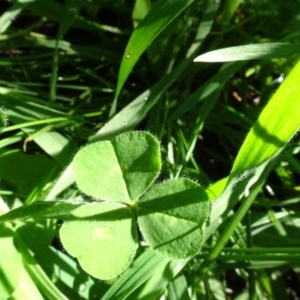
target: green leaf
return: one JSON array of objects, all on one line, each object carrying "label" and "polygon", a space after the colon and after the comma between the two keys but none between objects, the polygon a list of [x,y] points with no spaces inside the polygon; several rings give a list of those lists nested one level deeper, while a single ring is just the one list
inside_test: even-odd
[{"label": "green leaf", "polygon": [[141,231],[145,239],[151,247],[165,255],[175,258],[185,258],[195,255],[201,248],[203,241],[203,227],[209,215],[210,209],[210,203],[204,189],[194,182],[188,179],[173,179],[165,182],[150,189],[148,193],[142,198],[138,208],[138,218]]},{"label": "green leaf", "polygon": [[229,0],[225,2],[223,11],[222,16],[222,20],[225,21],[229,21],[234,14],[241,2],[241,0]]},{"label": "green leaf", "polygon": [[24,0],[20,1],[17,1],[4,13],[0,16],[0,34],[3,34],[9,27],[13,21],[26,7],[30,3],[35,1],[33,0]]},{"label": "green leaf", "polygon": [[29,193],[37,186],[39,182],[49,171],[53,166],[53,162],[45,154],[29,155],[17,150],[17,151],[7,151],[0,149],[0,175],[2,183],[9,185],[16,193],[25,194]]},{"label": "green leaf", "polygon": [[[300,127],[300,122],[298,117],[300,88],[299,84],[300,68],[300,62],[298,62],[287,78],[276,92],[263,111],[247,136],[238,154],[228,180],[227,186],[215,203],[218,208],[215,215],[212,219],[216,219],[216,216],[230,211],[237,200],[244,196],[241,205],[235,213],[233,217],[219,236],[218,240],[201,266],[199,270],[200,275],[207,271],[210,265],[218,256],[226,243],[248,210],[260,191],[269,173],[274,166],[275,158],[283,149]],[[216,229],[215,222],[207,229],[207,235],[210,235]],[[237,191],[243,184],[244,188],[240,191]]]},{"label": "green leaf", "polygon": [[127,130],[132,130],[145,116],[151,108],[156,104],[162,93],[178,79],[191,63],[191,62],[196,55],[206,37],[209,33],[214,21],[215,16],[220,4],[213,1],[208,1],[202,20],[198,27],[194,40],[186,54],[186,56],[171,73],[166,74],[161,80],[145,91],[130,103],[117,114],[104,126],[95,134],[91,136],[89,140],[94,142],[95,141],[112,137]]},{"label": "green leaf", "polygon": [[182,274],[184,273],[179,273],[170,283],[168,287],[168,291],[169,297],[170,300],[187,300],[191,299],[188,293],[188,285],[185,276]]},{"label": "green leaf", "polygon": [[44,298],[33,280],[23,267],[23,270],[21,271],[20,282],[16,289],[9,299],[28,299],[42,300],[46,299]]},{"label": "green leaf", "polygon": [[75,182],[74,176],[71,164],[69,164],[62,174],[59,177],[49,191],[47,196],[45,199],[45,201],[53,200],[54,199],[63,191]]},{"label": "green leaf", "polygon": [[22,239],[28,248],[34,253],[38,255],[42,255],[51,243],[56,234],[56,223],[57,222],[45,219],[39,220],[34,219],[30,219],[25,222],[18,222],[16,228],[17,233]]},{"label": "green leaf", "polygon": [[293,211],[287,212],[276,212],[275,215],[276,221],[281,223],[284,229],[285,233],[284,235],[280,235],[270,220],[269,216],[261,213],[253,213],[252,217],[253,221],[252,228],[253,241],[256,247],[268,247],[266,248],[274,247],[282,247],[282,245],[293,247],[300,247],[300,242],[299,238],[300,230],[300,214]]},{"label": "green leaf", "polygon": [[141,55],[149,45],[161,31],[187,7],[195,0],[170,0],[168,1],[159,1],[156,3],[134,31],[127,45],[122,61],[119,73],[114,104],[111,111],[114,115],[116,107],[116,100],[128,76]]},{"label": "green leaf", "polygon": [[258,166],[271,159],[280,152],[297,131],[300,125],[299,119],[300,103],[300,87],[299,83],[300,73],[300,63],[299,61],[281,85],[262,112],[246,138],[235,160],[230,176],[231,179],[238,176],[245,176],[253,171]]},{"label": "green leaf", "polygon": [[7,124],[7,117],[5,112],[1,107],[0,110],[0,134],[6,126]]},{"label": "green leaf", "polygon": [[7,299],[13,292],[16,288],[19,283],[20,278],[20,274],[22,267],[22,263],[21,256],[18,250],[16,249],[14,241],[14,233],[12,229],[2,224],[0,226],[0,247],[1,251],[0,260],[0,299]]},{"label": "green leaf", "polygon": [[[78,259],[79,263],[86,272],[97,278],[104,280],[115,278],[129,266],[133,259],[137,247],[135,222],[132,222],[132,216],[129,210],[123,204],[103,202],[102,204],[94,203],[88,204],[77,209],[73,214],[83,220],[72,221],[68,221],[63,224],[60,230],[60,237],[63,245],[70,254]],[[109,217],[104,221],[101,220],[101,215],[115,215],[115,219],[109,222]]]},{"label": "green leaf", "polygon": [[[101,300],[107,300],[112,299],[117,300],[130,299],[132,293],[150,278],[156,277],[158,273],[162,275],[162,279],[166,278],[165,274],[164,269],[169,263],[171,259],[167,257],[163,256],[159,254],[155,251],[150,248],[137,258],[137,259],[132,265],[131,267],[127,269],[121,277],[119,277],[115,284],[114,283]],[[181,262],[181,260],[177,260],[175,261]]]},{"label": "green leaf", "polygon": [[142,132],[130,132],[121,135],[111,141],[103,141],[89,145],[80,150],[75,156],[73,162],[73,168],[76,182],[79,188],[86,194],[100,199],[126,203],[130,203],[137,200],[140,195],[151,185],[158,174],[161,166],[159,144],[155,137],[148,133]]},{"label": "green leaf", "polygon": [[[165,291],[168,284],[176,275],[182,268],[187,263],[188,259],[179,259],[181,260],[175,259],[177,260],[172,260],[165,266],[164,264],[160,264],[158,269],[155,271],[155,276],[151,277],[140,287],[130,293],[130,299],[149,299],[147,300],[155,299],[159,299],[160,297]],[[188,298],[184,299],[188,300]]]},{"label": "green leaf", "polygon": [[104,282],[95,282],[93,278],[87,275],[86,272],[82,272],[82,270],[76,261],[72,258],[65,252],[63,252],[55,248],[50,246],[42,255],[35,256],[37,261],[43,269],[48,271],[49,277],[56,279],[56,283],[68,299],[78,299],[78,293],[82,298],[79,299],[89,299],[92,292],[94,298],[101,299],[103,294],[107,291],[108,287]]},{"label": "green leaf", "polygon": [[299,45],[290,44],[284,43],[267,43],[263,44],[246,45],[226,48],[208,52],[199,56],[194,59],[194,62],[218,62],[239,61],[257,59],[268,59],[285,57],[291,55],[295,54],[300,53],[300,49]]},{"label": "green leaf", "polygon": [[75,21],[78,17],[78,15],[85,1],[83,0],[79,0],[73,2],[70,2],[67,11],[64,16],[60,21],[59,31],[58,32],[58,36],[59,38],[65,35],[67,32],[72,26]]},{"label": "green leaf", "polygon": [[244,63],[238,62],[232,63],[224,64],[217,73],[217,74],[213,76],[203,84],[194,92],[181,104],[177,108],[172,114],[169,118],[170,121],[180,117],[184,114],[189,111],[199,103],[201,102],[205,102],[206,106],[212,107],[219,97],[223,86],[231,77],[242,65]]},{"label": "green leaf", "polygon": [[29,205],[25,205],[10,211],[0,216],[0,222],[7,222],[16,220],[20,219],[31,218],[50,218],[63,219],[69,217],[72,211],[73,211],[83,203],[74,203],[63,201],[38,201]]}]

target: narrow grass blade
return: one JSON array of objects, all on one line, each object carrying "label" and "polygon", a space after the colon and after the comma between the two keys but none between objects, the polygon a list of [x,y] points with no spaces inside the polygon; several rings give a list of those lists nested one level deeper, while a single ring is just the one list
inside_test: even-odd
[{"label": "narrow grass blade", "polygon": [[[188,258],[183,260],[171,260],[165,267],[164,265],[155,272],[155,276],[150,277],[145,283],[132,293],[130,295],[127,299],[158,299],[164,292],[167,286],[174,277],[179,273],[189,260]],[[185,298],[187,300],[190,298]]]},{"label": "narrow grass blade", "polygon": [[184,275],[183,274],[182,272],[171,281],[168,287],[168,291],[169,297],[170,300],[187,300],[191,299],[188,293],[188,286]]},{"label": "narrow grass blade", "polygon": [[168,1],[158,1],[140,23],[133,33],[127,45],[122,61],[120,69],[114,102],[111,111],[111,116],[116,112],[116,102],[120,92],[128,76],[141,55],[160,32],[188,6],[195,0],[170,0]]},{"label": "narrow grass blade", "polygon": [[[277,91],[265,108],[247,136],[239,152],[228,180],[228,185],[218,201],[222,200],[222,196],[229,192],[231,194],[234,189],[233,186],[238,182],[246,178],[252,173],[256,173],[261,177],[254,181],[251,193],[248,186],[240,195],[240,197],[245,195],[245,199],[243,200],[241,205],[220,236],[216,244],[202,264],[199,272],[202,274],[207,271],[210,265],[217,257],[232,234],[250,207],[265,181],[272,165],[270,162],[286,145],[300,127],[300,119],[297,117],[300,106],[299,102],[300,92],[300,87],[298,80],[300,73],[300,62],[297,64]],[[220,208],[213,209],[211,214],[220,213]],[[239,199],[239,196],[235,201]]]},{"label": "narrow grass blade", "polygon": [[292,44],[284,43],[267,43],[263,44],[246,45],[226,48],[208,52],[199,56],[195,58],[194,62],[217,62],[240,61],[244,61],[255,59],[268,59],[285,57],[291,55],[295,54],[300,53],[300,46]]},{"label": "narrow grass blade", "polygon": [[56,181],[53,186],[49,189],[48,194],[45,199],[45,201],[53,200],[63,191],[75,182],[75,180],[73,172],[71,165],[68,165],[68,166],[58,179]]},{"label": "narrow grass blade", "polygon": [[225,4],[222,15],[222,20],[225,21],[229,21],[234,14],[238,6],[240,5],[241,1],[242,0],[228,0],[230,1],[226,1]]},{"label": "narrow grass blade", "polygon": [[27,300],[33,300],[31,299],[40,300],[44,300],[44,298],[36,286],[32,279],[23,267],[21,271],[21,277],[20,282],[17,288],[14,292],[9,298],[11,300],[20,300],[18,299]]},{"label": "narrow grass blade", "polygon": [[52,132],[44,132],[41,134],[37,134],[39,135],[32,136],[32,140],[34,140],[45,152],[51,156],[60,164],[64,167],[68,165],[72,156],[73,156],[76,151],[76,149],[75,145],[70,142],[69,140],[59,133],[54,131],[50,131]]},{"label": "narrow grass blade", "polygon": [[22,1],[16,1],[0,18],[0,34],[3,34],[6,30],[11,24],[14,20],[21,12],[22,10],[26,8],[26,7],[30,2],[34,2],[34,0],[24,0]]},{"label": "narrow grass blade", "polygon": [[[219,199],[217,205],[213,206],[212,211],[213,216],[211,221],[211,225],[207,228],[206,233],[206,238],[209,238],[216,229],[220,224],[219,217],[223,214],[226,209],[230,209],[233,205],[237,203],[241,194],[243,194],[246,189],[247,191],[247,186],[252,185],[250,181],[251,176],[237,185],[232,191],[227,190],[223,194]],[[117,291],[124,285],[126,284],[132,274],[127,271],[114,285],[108,292],[106,295],[116,295]],[[145,270],[140,264],[144,259],[155,260],[155,253],[153,253],[148,250],[135,262],[135,266],[139,266],[135,274],[137,276]],[[289,86],[290,79],[294,84],[294,88],[292,91],[292,96],[294,96],[294,89],[297,91],[300,87],[296,85],[296,78],[299,78],[300,63],[299,62],[286,80]],[[256,186],[256,192],[258,192],[262,182],[263,178],[267,178],[268,170],[264,170],[265,165],[261,165],[257,170],[258,171],[253,181],[256,182],[258,181],[258,186]],[[219,183],[217,189],[215,190],[216,196],[220,193],[226,182],[226,179]],[[273,116],[274,120],[276,116],[276,121],[280,123],[281,115],[282,110],[276,110],[276,115]],[[249,202],[244,204],[241,214],[237,215],[239,220],[247,210],[246,209],[250,203]],[[295,133],[295,128],[298,128],[300,124],[296,125],[290,132],[291,136],[284,141],[287,143],[292,135]],[[265,151],[264,145],[259,143],[259,151],[263,153]],[[251,141],[250,145],[252,145],[252,149],[255,149],[255,145],[256,137]],[[215,257],[217,252],[222,250],[223,244],[221,248],[218,244],[218,251],[212,253],[212,256]],[[232,228],[229,228],[229,231],[222,233],[228,237],[228,235],[232,229]],[[281,100],[287,102],[291,105],[294,105],[286,98]],[[224,207],[220,205],[223,199],[225,203]],[[295,123],[300,123],[300,118],[296,119]],[[256,166],[255,160],[250,162],[255,166]],[[238,164],[241,172],[244,168]],[[233,220],[233,227],[238,223]],[[254,200],[254,194],[250,200],[250,202]],[[204,268],[210,264],[208,263],[203,265]],[[127,290],[126,296],[131,293]],[[286,104],[293,111],[293,106],[290,107]],[[287,93],[286,97],[289,97],[289,93]],[[272,167],[269,163],[268,167],[271,168]],[[283,89],[286,83],[286,81],[283,85]],[[159,260],[159,257],[156,257],[156,260]],[[239,152],[243,153],[244,149]],[[238,169],[236,166],[233,170]],[[149,278],[153,275],[150,274],[148,278]],[[139,285],[143,283],[140,281]],[[281,93],[279,90],[277,93]],[[283,146],[281,144],[281,149]],[[122,288],[123,292],[125,290]],[[239,159],[236,160],[239,162]],[[268,157],[269,159],[272,157]],[[213,194],[213,190],[211,193]]]},{"label": "narrow grass blade", "polygon": [[14,238],[14,231],[11,225],[9,223],[7,226],[4,224],[0,224],[0,246],[1,250],[0,265],[0,299],[7,299],[14,291],[17,287],[20,281],[20,277],[22,266],[22,258],[18,250],[15,245]]},{"label": "narrow grass blade", "polygon": [[58,38],[59,38],[65,35],[67,32],[72,26],[74,22],[77,18],[81,9],[83,6],[85,2],[84,0],[78,0],[76,1],[68,1],[68,7],[67,11],[65,15],[60,21],[60,25],[58,33]]},{"label": "narrow grass blade", "polygon": [[137,26],[144,18],[147,14],[151,8],[151,4],[150,0],[137,0],[136,2],[135,0],[135,5],[132,14],[132,20],[134,24],[134,27],[138,27]]},{"label": "narrow grass blade", "polygon": [[177,118],[178,118],[191,109],[196,105],[201,102],[206,101],[212,102],[214,105],[216,99],[217,99],[219,95],[224,84],[229,80],[233,73],[237,71],[242,65],[241,61],[236,63],[230,63],[223,66],[216,75],[215,75],[202,85],[182,103],[169,118],[169,122]]},{"label": "narrow grass blade", "polygon": [[0,216],[0,222],[8,222],[28,218],[48,218],[63,219],[70,214],[74,210],[82,204],[76,204],[64,201],[39,201],[29,205],[24,205],[20,207],[10,211]]},{"label": "narrow grass blade", "polygon": [[[82,271],[77,262],[64,252],[63,252],[52,247],[49,247],[44,253],[36,258],[38,262],[52,279],[54,276],[56,279],[56,283],[64,294],[64,295],[70,299],[89,299],[92,292],[95,299],[101,299],[102,296],[108,288],[106,284],[100,281],[96,282],[92,278]],[[74,277],[76,279],[74,282]]]},{"label": "narrow grass blade", "polygon": [[158,269],[164,268],[172,259],[159,255],[149,248],[145,253],[136,260],[133,264],[112,286],[104,296],[102,300],[114,299],[115,300],[123,300],[129,297],[133,292],[155,274],[155,277]]},{"label": "narrow grass blade", "polygon": [[36,285],[40,290],[48,299],[53,300],[68,300],[58,289],[54,284],[47,276],[40,266],[39,266],[26,246],[21,238],[16,234],[16,236],[20,249],[20,251],[22,254],[24,262],[24,266],[26,270]]},{"label": "narrow grass blade", "polygon": [[4,130],[7,124],[7,118],[6,114],[4,110],[0,108],[0,133]]},{"label": "narrow grass blade", "polygon": [[190,64],[208,34],[209,34],[218,6],[214,1],[209,2],[204,13],[202,21],[199,25],[195,40],[189,49],[185,58],[171,73],[164,76],[160,81],[140,95],[115,116],[103,127],[94,135],[90,137],[90,141],[92,142],[106,138],[109,138],[127,130],[133,129],[145,116],[152,106],[156,103],[163,92],[172,84],[176,81],[183,72]]}]

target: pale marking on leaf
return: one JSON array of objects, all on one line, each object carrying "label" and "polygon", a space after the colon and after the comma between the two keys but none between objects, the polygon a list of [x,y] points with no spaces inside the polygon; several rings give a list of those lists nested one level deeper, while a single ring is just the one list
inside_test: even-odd
[{"label": "pale marking on leaf", "polygon": [[108,229],[109,228],[96,228],[93,234],[93,239],[104,240],[114,240],[113,236],[110,233]]}]

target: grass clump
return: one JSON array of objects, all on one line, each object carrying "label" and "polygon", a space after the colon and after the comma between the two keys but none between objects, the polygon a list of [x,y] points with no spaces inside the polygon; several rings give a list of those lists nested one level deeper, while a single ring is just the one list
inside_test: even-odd
[{"label": "grass clump", "polygon": [[[24,299],[29,295],[35,299],[160,299],[163,295],[169,299],[296,299],[300,297],[299,282],[299,155],[299,140],[297,134],[299,127],[299,38],[298,21],[299,1],[228,1],[224,4],[213,1],[160,1],[137,0],[131,2],[98,0],[82,1],[29,0],[2,3],[0,20],[0,103],[1,108],[0,170],[1,218],[0,237],[1,249],[6,249],[0,259],[0,271],[8,280],[0,283],[1,298]],[[75,184],[71,163],[76,152],[87,144],[100,143],[132,130],[146,131],[156,136],[160,143],[162,165],[157,182],[187,178],[198,182],[204,189],[210,205],[210,216],[202,229],[203,241],[202,250],[192,257],[177,259],[162,255],[150,247],[138,230],[137,249],[134,264],[116,279],[101,282],[81,269],[77,262],[63,250],[58,233],[62,220],[68,220],[85,203],[95,201],[79,191]],[[71,242],[76,246],[76,232],[78,226]],[[123,149],[124,160],[128,153]]]}]

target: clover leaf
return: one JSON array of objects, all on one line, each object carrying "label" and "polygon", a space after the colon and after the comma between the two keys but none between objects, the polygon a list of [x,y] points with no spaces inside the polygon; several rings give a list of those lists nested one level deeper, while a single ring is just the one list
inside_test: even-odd
[{"label": "clover leaf", "polygon": [[120,135],[111,141],[103,141],[88,145],[80,150],[75,156],[72,163],[73,171],[78,188],[84,193],[92,197],[95,201],[81,206],[72,211],[73,219],[65,221],[60,230],[61,241],[66,250],[73,256],[77,258],[83,269],[94,277],[105,280],[115,278],[127,268],[133,260],[138,244],[138,230],[136,224],[138,223],[143,237],[150,247],[163,254],[177,259],[184,258],[194,255],[200,250],[203,240],[203,227],[209,215],[209,201],[204,189],[194,182],[188,179],[173,179],[151,187],[161,168],[160,150],[159,143],[153,135],[145,132],[129,132]]},{"label": "clover leaf", "polygon": [[207,219],[210,209],[209,201],[207,201],[207,196],[203,188],[194,182],[185,178],[181,178],[167,181],[150,189],[148,193],[142,197],[139,206],[138,217],[140,229],[145,239],[150,246],[162,253],[174,258],[185,258],[197,254],[202,245],[203,237],[203,233],[202,226]]}]

